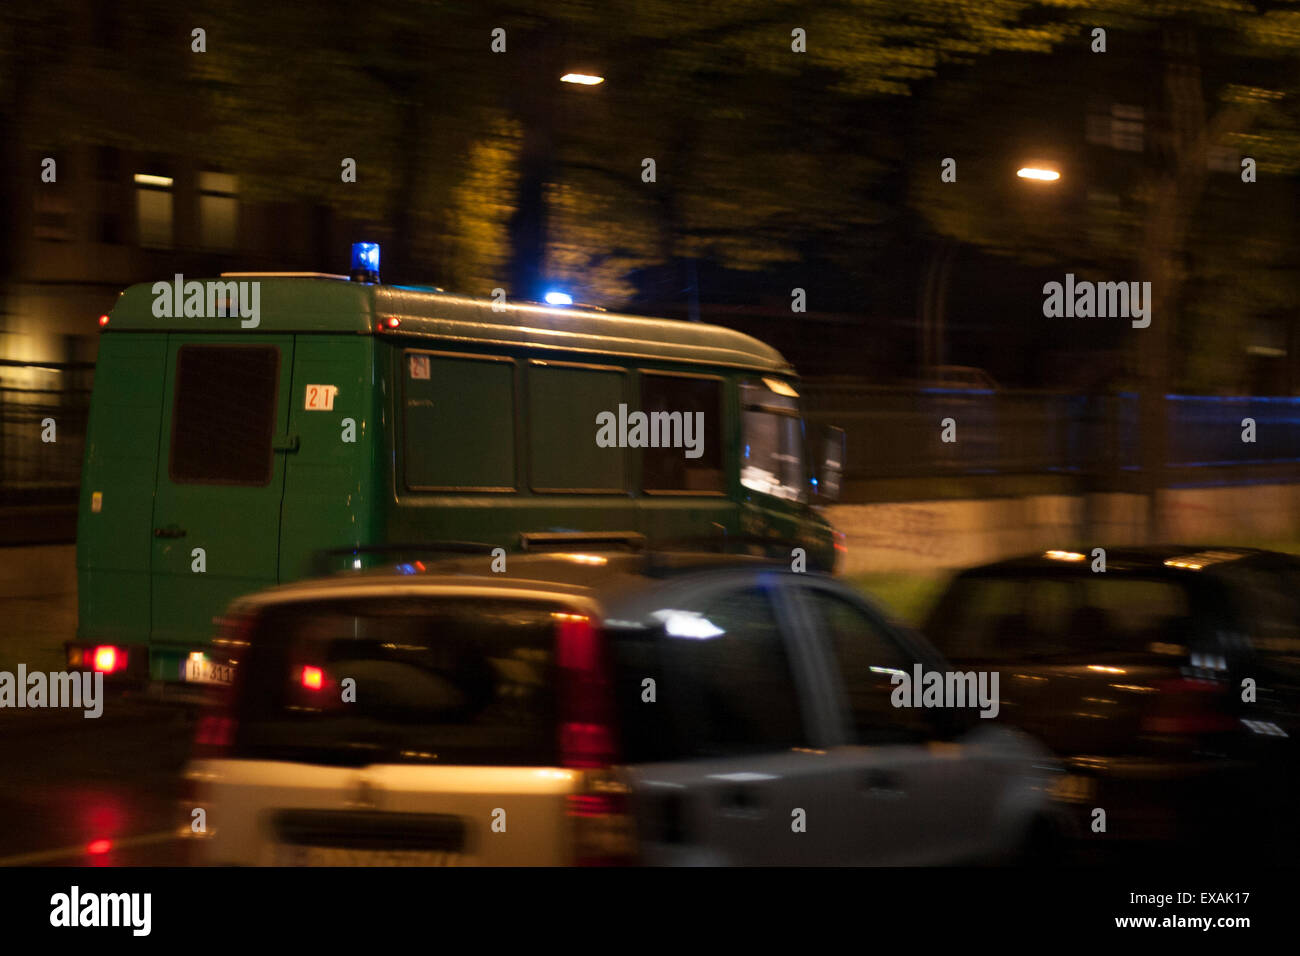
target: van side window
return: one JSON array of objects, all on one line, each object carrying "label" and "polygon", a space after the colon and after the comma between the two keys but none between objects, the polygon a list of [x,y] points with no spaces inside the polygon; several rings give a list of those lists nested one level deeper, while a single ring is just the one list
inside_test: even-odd
[{"label": "van side window", "polygon": [[627,450],[619,447],[601,447],[596,443],[597,417],[602,411],[617,414],[619,403],[626,404],[625,375],[621,370],[579,367],[562,364],[534,362],[528,366],[529,460],[529,482],[534,492],[621,493],[627,489]]},{"label": "van side window", "polygon": [[690,626],[676,634],[670,621],[666,625],[662,641],[664,669],[658,697],[673,716],[682,757],[710,757],[778,751],[807,744],[796,680],[770,600],[764,590],[753,588],[712,595],[696,612],[684,611]]},{"label": "van side window", "polygon": [[641,372],[641,408],[628,410],[644,412],[647,417],[646,447],[642,448],[642,489],[648,492],[724,494],[725,490],[722,431],[723,420],[721,380]]},{"label": "van side window", "polygon": [[277,347],[249,346],[184,345],[178,350],[175,383],[169,470],[173,482],[200,484],[267,485],[272,475],[272,441],[276,418],[279,351]]},{"label": "van side window", "polygon": [[404,405],[403,440],[403,471],[406,488],[414,490],[443,491],[467,490],[504,492],[515,491],[515,430],[514,365],[510,361],[464,356],[453,357],[408,349],[403,355],[402,376]]}]

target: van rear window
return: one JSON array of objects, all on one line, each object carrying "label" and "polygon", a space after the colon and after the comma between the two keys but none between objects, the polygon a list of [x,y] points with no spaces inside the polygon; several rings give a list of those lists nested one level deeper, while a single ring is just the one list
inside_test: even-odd
[{"label": "van rear window", "polygon": [[343,599],[280,605],[263,612],[255,624],[249,651],[238,667],[235,757],[358,766],[373,763],[415,763],[489,765],[553,765],[557,760],[553,604],[507,600],[388,597]]},{"label": "van rear window", "polygon": [[172,480],[178,483],[264,485],[270,481],[272,470],[272,441],[276,416],[279,349],[272,346],[228,346],[186,345],[178,349],[175,385],[169,470]]}]

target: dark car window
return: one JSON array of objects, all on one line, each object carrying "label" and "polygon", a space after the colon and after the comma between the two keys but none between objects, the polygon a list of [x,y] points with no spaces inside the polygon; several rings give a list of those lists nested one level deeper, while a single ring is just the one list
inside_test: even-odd
[{"label": "dark car window", "polygon": [[1100,573],[1073,578],[1026,576],[1018,578],[974,575],[957,579],[926,626],[927,635],[950,659],[1023,660],[1050,657],[1067,657],[1101,651],[1135,652],[1185,650],[1201,641],[1185,587],[1176,581],[1157,577],[1145,578]]},{"label": "dark car window", "polygon": [[1099,575],[1083,580],[1085,607],[1096,611],[1098,621],[1104,624],[1107,639],[1122,649],[1150,650],[1152,644],[1166,645],[1167,651],[1177,647],[1186,648],[1197,643],[1197,632],[1185,588],[1174,581],[1120,577],[1104,578]]},{"label": "dark car window", "polygon": [[996,577],[963,577],[956,580],[940,601],[925,627],[928,638],[951,660],[996,659],[1016,655],[1017,650],[1008,643],[1007,635],[1020,635],[1026,633],[1029,626],[1025,611],[1025,582],[1015,579]]},{"label": "dark car window", "polygon": [[898,686],[892,678],[901,673],[911,679],[918,662],[927,671],[935,662],[919,660],[915,654],[907,653],[885,626],[845,598],[820,589],[806,589],[805,594],[816,623],[826,638],[837,665],[857,744],[912,741],[934,736],[934,728],[925,711],[915,708],[894,706],[892,696]]},{"label": "dark car window", "polygon": [[675,741],[675,754],[660,753],[661,758],[713,757],[779,751],[808,744],[796,681],[768,592],[758,587],[711,595],[693,608],[659,612],[665,626],[657,639],[662,678],[658,683],[658,703],[649,706],[663,707],[659,719]]},{"label": "dark car window", "polygon": [[[483,599],[433,599],[395,598],[342,599],[272,606],[257,619],[246,659],[240,663],[236,702],[235,756],[351,765],[376,762],[517,765],[553,765],[556,759],[555,675],[553,606],[538,603]],[[346,679],[355,681],[355,700],[344,700]]]},{"label": "dark car window", "polygon": [[1300,678],[1300,569],[1290,565],[1264,569],[1231,568],[1223,574],[1226,579],[1232,585],[1251,646],[1267,665],[1292,679]]}]

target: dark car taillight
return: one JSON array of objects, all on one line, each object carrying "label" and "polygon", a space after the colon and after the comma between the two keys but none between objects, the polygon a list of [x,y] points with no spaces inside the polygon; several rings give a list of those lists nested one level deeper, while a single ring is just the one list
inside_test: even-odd
[{"label": "dark car taillight", "polygon": [[1145,732],[1166,735],[1196,735],[1221,733],[1235,730],[1238,726],[1238,719],[1231,711],[1230,685],[1223,681],[1208,679],[1181,677],[1157,682],[1158,695],[1152,702],[1151,710],[1143,717],[1142,726]]},{"label": "dark car taillight", "polygon": [[577,792],[568,796],[567,813],[574,839],[574,861],[580,865],[620,865],[632,862],[636,853],[634,826],[629,810],[627,789],[611,768],[617,756],[613,693],[603,641],[587,615],[556,612],[556,656],[558,675],[559,758],[562,766],[579,771],[582,782]]},{"label": "dark car taillight", "polygon": [[[198,759],[224,757],[232,747],[237,723],[234,704],[235,694],[233,687],[224,687],[219,699],[211,703],[199,717],[193,741],[193,756]],[[244,656],[250,646],[253,618],[251,614],[244,613],[222,618],[213,644],[237,667],[234,674],[238,675],[237,659]]]},{"label": "dark car taillight", "polygon": [[212,713],[201,716],[198,722],[194,742],[194,756],[198,758],[211,758],[223,755],[233,744],[235,725],[234,718],[225,713]]}]

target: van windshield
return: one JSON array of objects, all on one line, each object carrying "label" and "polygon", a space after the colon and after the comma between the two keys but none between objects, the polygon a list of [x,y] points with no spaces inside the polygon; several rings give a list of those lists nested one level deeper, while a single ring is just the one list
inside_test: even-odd
[{"label": "van windshield", "polygon": [[277,605],[263,612],[254,624],[249,651],[239,665],[236,689],[234,757],[358,766],[373,763],[420,763],[494,765],[554,765],[556,758],[554,627],[551,604],[496,599],[445,599],[388,597],[340,599]]}]

